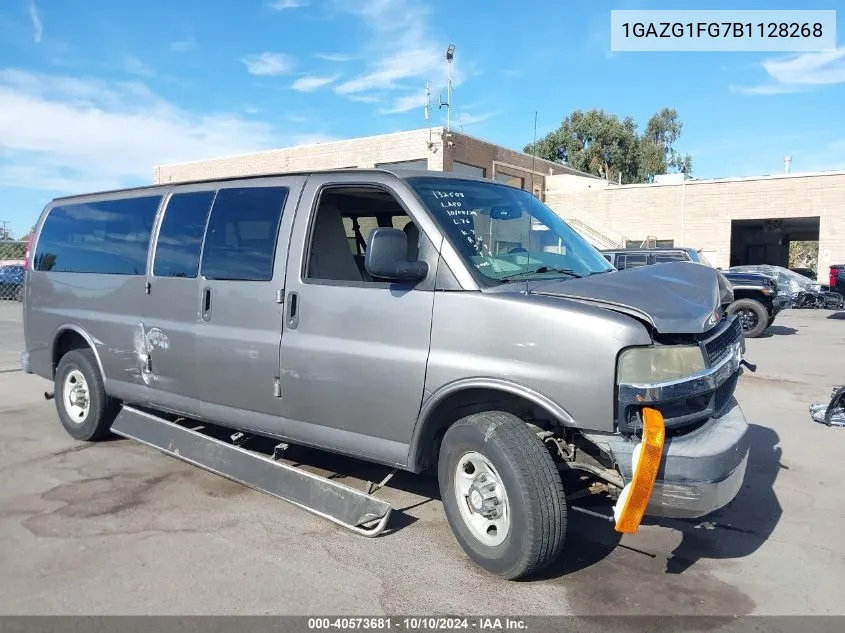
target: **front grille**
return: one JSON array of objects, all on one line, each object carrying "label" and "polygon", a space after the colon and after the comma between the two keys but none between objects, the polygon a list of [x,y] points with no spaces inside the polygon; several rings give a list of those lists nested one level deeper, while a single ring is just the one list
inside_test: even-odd
[{"label": "front grille", "polygon": [[738,341],[742,335],[742,327],[738,318],[734,318],[728,327],[714,337],[704,343],[705,354],[711,367],[716,365],[727,357],[731,353],[731,349],[734,343]]}]

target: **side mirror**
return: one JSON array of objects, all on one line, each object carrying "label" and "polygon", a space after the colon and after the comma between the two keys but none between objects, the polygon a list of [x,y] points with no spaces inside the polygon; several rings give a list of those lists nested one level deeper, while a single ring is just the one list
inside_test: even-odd
[{"label": "side mirror", "polygon": [[366,271],[374,277],[396,281],[418,281],[424,278],[428,272],[428,264],[423,261],[412,261],[408,259],[407,235],[404,231],[394,228],[380,227],[371,231],[369,238],[364,263]]}]

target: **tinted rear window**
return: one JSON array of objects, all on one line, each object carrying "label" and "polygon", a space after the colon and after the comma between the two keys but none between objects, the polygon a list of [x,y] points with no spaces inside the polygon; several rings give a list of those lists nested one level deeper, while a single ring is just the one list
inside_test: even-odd
[{"label": "tinted rear window", "polygon": [[203,235],[214,192],[209,190],[174,194],[168,202],[158,234],[155,252],[153,272],[155,276],[172,277],[195,278],[198,272]]},{"label": "tinted rear window", "polygon": [[283,187],[220,188],[214,201],[207,229],[201,267],[202,275],[209,279],[253,281],[269,281],[272,277],[278,229],[288,189]]},{"label": "tinted rear window", "polygon": [[147,254],[151,231],[161,197],[151,196],[107,200],[57,206],[49,212],[38,239],[33,264],[34,269],[41,271],[141,275],[146,273]]}]

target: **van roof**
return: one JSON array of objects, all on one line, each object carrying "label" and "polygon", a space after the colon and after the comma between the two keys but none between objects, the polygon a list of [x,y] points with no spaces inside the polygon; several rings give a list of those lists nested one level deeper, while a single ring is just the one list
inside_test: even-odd
[{"label": "van roof", "polygon": [[355,173],[387,173],[402,179],[417,177],[435,177],[475,181],[498,184],[504,186],[510,186],[491,179],[451,172],[417,169],[361,168],[341,168],[335,169],[277,172],[248,175],[198,179],[114,189],[80,193],[56,197],[51,201],[57,201],[103,195],[150,191],[172,187],[208,183],[219,183],[289,176],[306,176],[322,174]]}]

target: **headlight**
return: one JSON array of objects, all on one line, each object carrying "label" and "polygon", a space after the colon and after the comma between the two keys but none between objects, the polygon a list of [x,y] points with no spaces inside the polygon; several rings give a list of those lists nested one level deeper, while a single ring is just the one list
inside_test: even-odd
[{"label": "headlight", "polygon": [[633,348],[624,351],[619,357],[617,379],[618,384],[641,384],[666,382],[690,376],[706,369],[705,362],[701,349],[697,346],[679,345],[677,346]]}]

